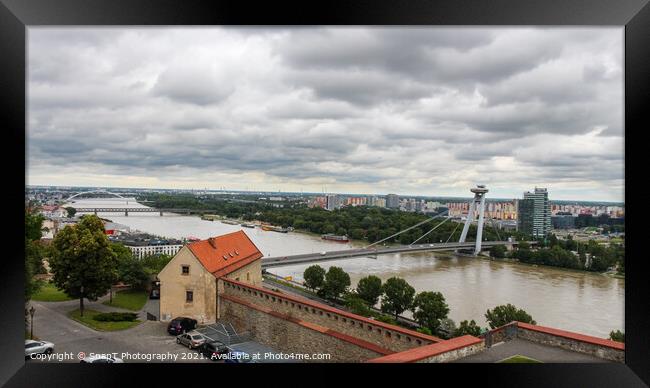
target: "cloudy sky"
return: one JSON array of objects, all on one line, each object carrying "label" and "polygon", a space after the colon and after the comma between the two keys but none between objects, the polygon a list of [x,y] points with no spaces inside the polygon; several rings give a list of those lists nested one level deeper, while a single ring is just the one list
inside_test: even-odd
[{"label": "cloudy sky", "polygon": [[623,201],[623,28],[614,28],[216,28],[33,28],[28,29],[28,185],[46,185],[303,191],[322,192],[468,196],[470,185],[487,184],[491,197],[514,198],[535,187],[548,187],[552,199]]}]

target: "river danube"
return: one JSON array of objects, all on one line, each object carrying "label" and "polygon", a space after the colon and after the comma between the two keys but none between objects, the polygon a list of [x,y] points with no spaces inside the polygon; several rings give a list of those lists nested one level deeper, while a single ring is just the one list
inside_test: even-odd
[{"label": "river danube", "polygon": [[[436,253],[381,255],[377,259],[365,258],[356,258],[318,263],[326,269],[332,265],[340,266],[349,273],[354,287],[359,279],[370,274],[374,274],[384,280],[394,276],[402,277],[418,291],[439,291],[444,295],[450,308],[449,317],[456,322],[474,319],[482,326],[487,326],[484,316],[487,309],[502,304],[511,303],[531,314],[538,324],[601,337],[608,337],[610,331],[624,329],[624,295],[625,281],[600,274],[546,267],[541,267]],[[225,224],[218,221],[205,221],[196,216],[188,216],[165,214],[162,218],[156,213],[130,213],[128,217],[121,213],[103,213],[99,216],[128,226],[132,229],[172,238],[182,238],[190,236],[205,238],[243,229],[265,256],[280,256],[343,249],[347,247],[360,247],[361,243],[340,243],[322,240],[317,236],[292,232],[286,234]],[[141,207],[132,200],[106,200],[78,200],[71,206],[80,207]],[[269,271],[282,276],[291,276],[301,282],[303,270],[311,264],[273,268]]]}]

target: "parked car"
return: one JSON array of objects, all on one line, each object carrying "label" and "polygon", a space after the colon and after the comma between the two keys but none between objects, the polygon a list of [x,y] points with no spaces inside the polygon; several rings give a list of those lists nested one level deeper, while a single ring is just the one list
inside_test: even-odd
[{"label": "parked car", "polygon": [[182,334],[195,329],[197,325],[197,320],[185,317],[177,317],[172,320],[168,325],[167,330],[169,334],[174,335]]},{"label": "parked car", "polygon": [[81,363],[123,363],[123,360],[117,357],[110,356],[104,355],[94,355],[96,356],[91,356],[83,358],[80,362]]},{"label": "parked car", "polygon": [[219,360],[221,355],[229,354],[229,350],[226,345],[219,341],[211,340],[212,341],[207,341],[198,347],[198,351],[205,356],[210,358],[213,362]]},{"label": "parked car", "polygon": [[25,357],[27,358],[34,354],[51,354],[54,350],[54,344],[50,342],[46,341],[25,340]]},{"label": "parked car", "polygon": [[189,347],[187,348],[193,349],[197,348],[206,342],[206,338],[201,334],[197,332],[190,332],[186,333],[176,336],[176,342],[184,345]]},{"label": "parked car", "polygon": [[156,289],[152,289],[150,293],[149,299],[160,299],[160,290]]},{"label": "parked car", "polygon": [[257,363],[250,354],[244,352],[238,351],[232,351],[229,353],[229,357],[225,358],[225,363]]}]

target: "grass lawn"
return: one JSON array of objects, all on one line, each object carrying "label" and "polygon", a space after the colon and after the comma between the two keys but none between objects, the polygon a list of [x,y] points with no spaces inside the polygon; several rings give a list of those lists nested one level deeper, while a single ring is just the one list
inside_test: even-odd
[{"label": "grass lawn", "polygon": [[32,300],[38,301],[51,302],[66,301],[73,299],[68,296],[62,291],[56,288],[54,284],[46,282],[37,293],[32,296]]},{"label": "grass lawn", "polygon": [[104,305],[122,308],[134,311],[138,311],[142,309],[148,298],[147,292],[142,290],[126,290],[115,293],[113,296],[112,304],[108,300],[103,302]]},{"label": "grass lawn", "polygon": [[531,358],[520,355],[515,355],[500,361],[497,363],[542,363],[542,362]]},{"label": "grass lawn", "polygon": [[108,322],[96,321],[91,318],[100,313],[99,311],[85,308],[83,317],[81,317],[79,309],[75,309],[67,314],[72,319],[81,323],[95,330],[102,331],[114,331],[127,329],[136,326],[141,323],[139,320],[133,321]]}]

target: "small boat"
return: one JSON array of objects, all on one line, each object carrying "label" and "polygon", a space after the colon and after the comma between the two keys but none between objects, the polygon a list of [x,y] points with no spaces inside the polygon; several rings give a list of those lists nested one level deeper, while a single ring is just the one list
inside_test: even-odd
[{"label": "small boat", "polygon": [[323,238],[322,239],[335,241],[342,242],[348,242],[349,240],[348,236],[346,235],[337,235],[329,234],[325,234],[321,236]]},{"label": "small boat", "polygon": [[283,233],[287,233],[292,230],[294,229],[290,228],[283,228],[278,226],[266,225],[262,225],[261,228],[266,231],[273,231]]},{"label": "small boat", "polygon": [[249,223],[242,223],[241,226],[244,227],[251,228],[255,228],[255,224]]},{"label": "small boat", "polygon": [[234,225],[238,225],[239,223],[239,222],[231,220],[222,220],[221,222],[225,224]]}]

